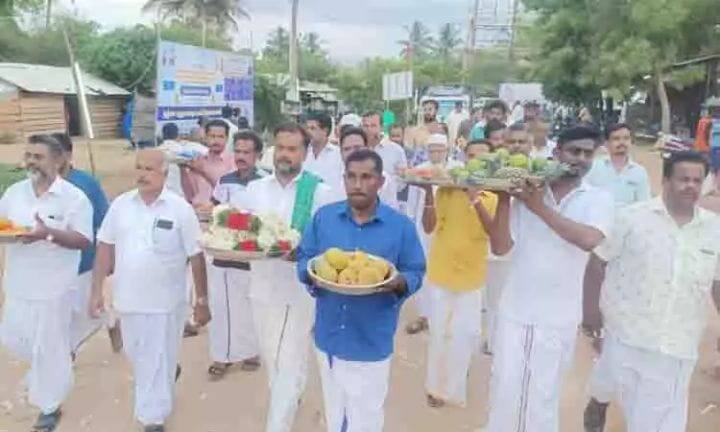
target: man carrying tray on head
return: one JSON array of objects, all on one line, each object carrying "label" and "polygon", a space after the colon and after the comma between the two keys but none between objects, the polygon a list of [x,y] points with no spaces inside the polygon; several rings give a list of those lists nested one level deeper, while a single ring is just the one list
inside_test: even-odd
[{"label": "man carrying tray on head", "polygon": [[[305,230],[298,252],[298,275],[316,301],[314,336],[323,389],[327,428],[327,432],[382,432],[384,418],[383,406],[387,395],[393,340],[402,303],[420,288],[425,271],[425,258],[415,227],[409,219],[381,202],[377,195],[384,182],[382,160],[375,152],[363,149],[350,154],[346,160],[345,183],[348,200],[322,207]],[[331,248],[336,248],[346,251],[359,251],[385,259],[397,268],[398,274],[382,287],[382,292],[361,296],[340,294],[315,286],[311,280],[307,268],[309,261]]]},{"label": "man carrying tray on head", "polygon": [[[262,361],[267,367],[270,389],[270,404],[267,416],[266,432],[290,432],[299,400],[303,393],[307,376],[307,360],[312,322],[313,304],[299,284],[293,263],[279,259],[254,260],[251,265],[251,278],[250,299],[259,342]],[[332,188],[322,183],[320,178],[302,169],[310,141],[308,133],[296,123],[286,123],[275,128],[274,174],[251,182],[236,204],[255,215],[275,214],[292,228],[301,232],[319,207],[333,200]]]}]

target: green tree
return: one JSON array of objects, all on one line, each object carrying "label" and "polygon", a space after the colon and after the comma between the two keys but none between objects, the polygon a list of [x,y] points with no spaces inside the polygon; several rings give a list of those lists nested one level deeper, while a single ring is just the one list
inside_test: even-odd
[{"label": "green tree", "polygon": [[441,28],[438,34],[438,37],[434,47],[434,50],[437,55],[446,60],[455,55],[458,49],[462,43],[462,39],[460,37],[460,30],[457,25],[450,23],[446,23]]}]

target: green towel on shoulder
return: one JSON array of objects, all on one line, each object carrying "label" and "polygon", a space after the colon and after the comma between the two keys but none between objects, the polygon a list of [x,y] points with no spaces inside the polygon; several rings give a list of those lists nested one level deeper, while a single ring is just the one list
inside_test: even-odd
[{"label": "green towel on shoulder", "polygon": [[314,201],[314,197],[317,187],[322,181],[320,178],[304,170],[298,178],[292,217],[291,227],[301,233],[303,233],[305,227],[311,218]]}]

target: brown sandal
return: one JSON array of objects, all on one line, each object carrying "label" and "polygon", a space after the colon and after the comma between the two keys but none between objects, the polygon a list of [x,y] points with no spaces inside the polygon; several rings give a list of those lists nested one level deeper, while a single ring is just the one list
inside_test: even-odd
[{"label": "brown sandal", "polygon": [[429,407],[434,408],[441,408],[445,405],[445,401],[428,394],[427,397],[427,403]]},{"label": "brown sandal", "polygon": [[232,363],[225,363],[215,362],[209,366],[208,371],[209,376],[214,380],[218,380],[223,378],[226,374]]},{"label": "brown sandal", "polygon": [[240,367],[242,371],[248,372],[252,372],[257,371],[260,367],[261,365],[260,358],[257,356],[243,360],[240,364]]},{"label": "brown sandal", "polygon": [[422,332],[428,329],[428,323],[427,318],[420,317],[406,326],[405,330],[407,334],[412,335]]}]

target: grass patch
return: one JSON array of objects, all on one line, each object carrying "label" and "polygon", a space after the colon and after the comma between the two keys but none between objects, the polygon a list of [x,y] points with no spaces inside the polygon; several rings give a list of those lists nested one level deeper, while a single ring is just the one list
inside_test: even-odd
[{"label": "grass patch", "polygon": [[24,170],[14,165],[0,163],[0,197],[9,186],[27,177]]}]

